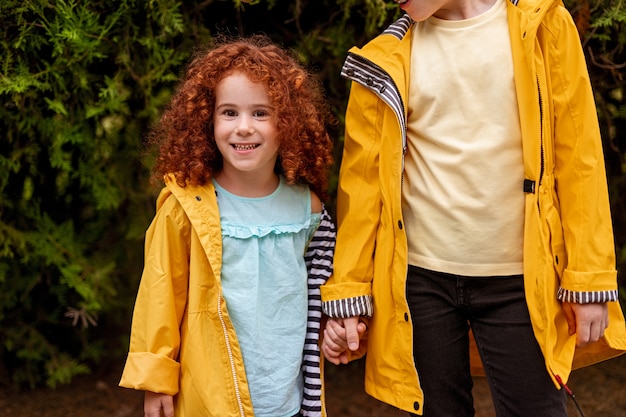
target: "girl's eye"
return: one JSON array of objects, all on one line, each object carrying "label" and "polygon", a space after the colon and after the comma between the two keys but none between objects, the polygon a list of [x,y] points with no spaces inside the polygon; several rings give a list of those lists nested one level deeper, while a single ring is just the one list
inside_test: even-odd
[{"label": "girl's eye", "polygon": [[266,117],[270,114],[265,110],[258,110],[253,113],[253,116],[258,117]]},{"label": "girl's eye", "polygon": [[228,109],[223,111],[223,115],[230,117],[235,117],[237,114],[237,112],[233,110],[228,110]]}]

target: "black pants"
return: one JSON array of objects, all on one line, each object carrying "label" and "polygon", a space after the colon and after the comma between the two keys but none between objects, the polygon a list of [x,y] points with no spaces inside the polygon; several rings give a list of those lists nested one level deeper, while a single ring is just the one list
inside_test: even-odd
[{"label": "black pants", "polygon": [[544,359],[533,333],[525,300],[522,276],[476,278],[439,273],[410,266],[407,281],[407,297],[413,322],[414,358],[424,396],[424,417],[474,417],[472,390],[473,384],[469,367],[469,328],[473,332],[491,390],[497,417],[567,417],[565,393],[555,387],[546,369]]}]

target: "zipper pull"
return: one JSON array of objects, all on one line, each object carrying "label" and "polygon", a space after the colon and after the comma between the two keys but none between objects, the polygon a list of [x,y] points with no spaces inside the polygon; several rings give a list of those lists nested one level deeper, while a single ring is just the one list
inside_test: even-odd
[{"label": "zipper pull", "polygon": [[581,408],[578,403],[572,390],[564,383],[559,375],[555,375],[555,379],[572,399],[581,417],[585,417],[585,416]]}]

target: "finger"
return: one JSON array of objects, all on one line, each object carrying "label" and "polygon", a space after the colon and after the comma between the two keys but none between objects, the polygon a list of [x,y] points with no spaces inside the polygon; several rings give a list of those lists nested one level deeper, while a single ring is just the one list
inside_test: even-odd
[{"label": "finger", "polygon": [[153,393],[149,391],[145,391],[144,396],[144,417],[159,417],[160,411],[160,402],[158,401],[157,394]]},{"label": "finger", "polygon": [[345,333],[344,323],[343,319],[340,319],[335,318],[331,319],[328,319],[326,323],[326,327],[327,329],[331,329],[338,334],[342,334]]},{"label": "finger", "polygon": [[359,339],[364,335],[367,330],[367,326],[365,322],[359,321],[357,328],[358,333],[359,335]]},{"label": "finger", "polygon": [[345,342],[339,343],[335,343],[331,338],[327,336],[327,332],[325,330],[324,335],[325,335],[322,341],[322,346],[325,347],[328,352],[332,352],[333,356],[337,356],[342,352],[346,350],[347,350],[347,346]]},{"label": "finger", "polygon": [[350,318],[344,319],[343,323],[345,330],[346,334],[346,338],[347,344],[350,350],[354,351],[358,350],[360,342],[360,336],[358,330],[359,320],[358,322],[358,317],[354,317]]},{"label": "finger", "polygon": [[347,349],[347,342],[345,338],[345,330],[343,327],[332,321],[329,321],[326,325],[324,332],[324,339],[332,349],[337,350],[343,350]]},{"label": "finger", "polygon": [[562,305],[562,309],[565,316],[568,327],[568,332],[571,336],[572,335],[577,332],[576,331],[576,318],[573,311],[572,307],[570,303],[564,302]]},{"label": "finger", "polygon": [[583,347],[589,343],[590,339],[590,325],[587,323],[579,323],[577,329],[576,328],[577,336],[577,344],[576,342],[577,347]]},{"label": "finger", "polygon": [[172,396],[168,396],[163,398],[163,403],[162,401],[163,409],[163,413],[164,417],[174,417],[174,413],[173,398]]},{"label": "finger", "polygon": [[590,337],[589,342],[595,342],[599,340],[604,336],[605,324],[604,320],[600,320],[599,322],[595,323],[592,322],[590,328]]},{"label": "finger", "polygon": [[347,349],[347,344],[345,339],[339,337],[330,330],[324,330],[324,337],[322,343],[332,350],[337,352],[342,351]]},{"label": "finger", "polygon": [[326,346],[322,345],[322,352],[324,356],[324,358],[328,360],[330,362],[336,365],[340,365],[341,361],[338,354]]}]

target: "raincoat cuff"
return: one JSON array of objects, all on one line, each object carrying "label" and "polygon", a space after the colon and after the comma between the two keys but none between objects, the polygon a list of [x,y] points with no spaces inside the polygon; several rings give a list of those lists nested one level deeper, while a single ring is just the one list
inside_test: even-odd
[{"label": "raincoat cuff", "polygon": [[582,272],[565,268],[559,284],[562,289],[575,293],[596,292],[611,292],[617,290],[618,286],[617,281],[617,270],[604,270],[592,272]]},{"label": "raincoat cuff", "polygon": [[178,383],[179,379],[180,367],[179,363],[167,357],[148,352],[131,353],[128,356],[119,385],[128,388],[172,395],[177,394],[179,388]]}]

